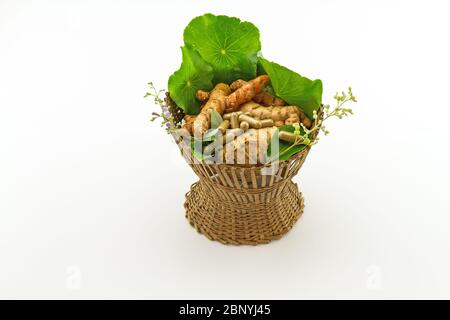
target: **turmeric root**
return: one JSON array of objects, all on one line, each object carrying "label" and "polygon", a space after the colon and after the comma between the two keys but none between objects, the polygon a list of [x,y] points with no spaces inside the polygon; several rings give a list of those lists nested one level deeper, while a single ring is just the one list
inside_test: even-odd
[{"label": "turmeric root", "polygon": [[230,90],[233,92],[240,88],[244,85],[248,83],[247,81],[240,79],[237,80],[230,84]]},{"label": "turmeric root", "polygon": [[[272,95],[272,94],[266,91],[262,91],[254,96],[252,100],[264,106],[281,106],[285,105],[285,102],[281,99]],[[231,91],[234,91],[249,83],[241,79],[234,81],[230,86]]]},{"label": "turmeric root", "polygon": [[225,101],[226,105],[226,112],[232,112],[237,110],[240,105],[251,100],[256,95],[261,92],[265,86],[269,83],[270,79],[267,75],[261,75],[243,85],[228,96]]},{"label": "turmeric root", "polygon": [[210,93],[206,91],[200,90],[199,89],[196,93],[196,97],[200,102],[204,102],[208,100],[210,95]]},{"label": "turmeric root", "polygon": [[222,115],[225,109],[225,100],[229,93],[230,89],[228,85],[223,83],[218,83],[214,88],[209,95],[209,100],[205,103],[200,112],[193,123],[192,129],[193,134],[197,137],[201,137],[210,127],[211,110],[214,109],[220,114]]},{"label": "turmeric root", "polygon": [[281,126],[285,124],[290,125],[302,122],[309,129],[311,125],[311,121],[309,120],[301,109],[295,106],[274,106],[264,107],[254,102],[248,102],[240,107],[240,111],[244,113],[248,113],[251,117],[261,120],[268,119],[272,119],[277,127]]}]

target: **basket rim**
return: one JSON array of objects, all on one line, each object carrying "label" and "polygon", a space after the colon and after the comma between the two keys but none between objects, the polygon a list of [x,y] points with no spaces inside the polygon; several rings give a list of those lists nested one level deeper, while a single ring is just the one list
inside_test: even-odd
[{"label": "basket rim", "polygon": [[[272,166],[274,164],[279,163],[277,164],[291,162],[307,153],[311,150],[311,145],[309,145],[296,154],[285,160],[277,160],[273,162],[262,164],[238,164],[216,163],[207,163],[204,161],[199,161],[197,158],[197,163],[193,163],[189,165],[202,165],[222,167],[231,168],[242,168],[255,169],[259,169]],[[323,118],[324,106],[321,102],[317,115],[318,115],[314,122],[315,123]],[[183,109],[179,108],[175,102],[171,99],[169,90],[166,93],[166,98],[168,98],[165,103],[171,103],[175,107],[180,109],[184,111]],[[319,133],[319,130],[314,133],[314,138],[316,138]],[[178,143],[175,138],[176,145],[178,145]]]}]

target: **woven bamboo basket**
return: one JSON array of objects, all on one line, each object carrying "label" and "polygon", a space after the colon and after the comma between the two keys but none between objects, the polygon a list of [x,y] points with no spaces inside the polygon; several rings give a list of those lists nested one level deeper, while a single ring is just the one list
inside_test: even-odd
[{"label": "woven bamboo basket", "polygon": [[[194,183],[186,194],[186,199],[184,204],[187,220],[197,231],[211,240],[218,241],[224,244],[239,245],[253,245],[264,244],[280,238],[290,230],[302,214],[304,209],[304,198],[297,185],[291,180],[300,170],[311,148],[307,147],[297,154],[287,160],[277,162],[273,171],[266,165],[259,165],[249,166],[225,164],[208,164],[197,161],[193,161],[193,157],[185,157],[191,153],[183,143],[177,142],[189,165],[199,178],[198,182]],[[318,120],[323,117],[323,107],[318,114]]]}]

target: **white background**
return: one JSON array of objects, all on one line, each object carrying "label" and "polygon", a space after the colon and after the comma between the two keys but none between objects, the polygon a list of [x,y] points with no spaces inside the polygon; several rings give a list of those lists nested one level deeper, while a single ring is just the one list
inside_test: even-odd
[{"label": "white background", "polygon": [[[450,298],[450,240],[449,99],[450,47],[448,36],[450,26],[448,1],[212,1],[0,1],[0,298],[331,298]],[[149,80],[164,89],[168,76],[180,65],[183,28],[191,18],[206,12],[231,15],[254,22],[260,29],[264,55],[311,78],[321,78],[324,83],[324,102],[330,102],[334,92],[352,85],[358,100],[353,118],[329,123],[331,134],[314,147],[296,180],[300,184],[306,200],[305,214],[291,232],[280,241],[257,247],[222,246],[196,233],[184,219],[184,194],[196,179],[171,140],[157,124],[149,122],[151,112],[156,110],[151,101],[142,99]]]}]

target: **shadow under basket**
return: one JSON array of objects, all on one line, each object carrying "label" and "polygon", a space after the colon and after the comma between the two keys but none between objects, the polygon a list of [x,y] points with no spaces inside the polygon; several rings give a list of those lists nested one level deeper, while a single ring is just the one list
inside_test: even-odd
[{"label": "shadow under basket", "polygon": [[273,240],[280,238],[290,230],[303,212],[304,206],[304,199],[296,184],[292,182],[292,178],[296,175],[303,164],[311,148],[307,147],[299,153],[288,160],[277,162],[272,171],[266,166],[244,166],[224,164],[188,163],[201,180],[192,185],[190,190],[186,195],[185,207],[187,220],[197,231],[211,240],[219,241],[224,244],[241,245],[254,245],[268,243]]}]

